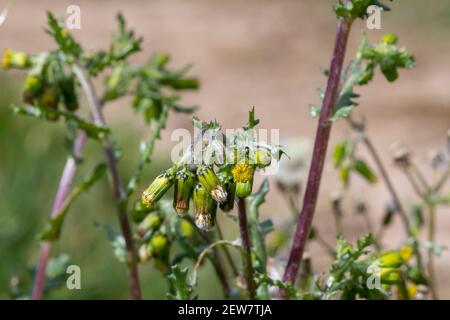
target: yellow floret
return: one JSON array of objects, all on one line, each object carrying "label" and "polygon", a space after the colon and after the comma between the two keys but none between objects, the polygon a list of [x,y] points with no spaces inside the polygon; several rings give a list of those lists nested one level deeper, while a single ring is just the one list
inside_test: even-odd
[{"label": "yellow floret", "polygon": [[253,173],[254,169],[249,165],[244,163],[242,163],[235,165],[235,166],[232,170],[232,174],[235,181],[236,182],[245,183],[249,181],[253,178]]}]

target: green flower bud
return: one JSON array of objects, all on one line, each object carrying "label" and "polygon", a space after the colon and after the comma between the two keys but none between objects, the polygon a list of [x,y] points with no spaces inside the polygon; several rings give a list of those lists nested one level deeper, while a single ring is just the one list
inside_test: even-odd
[{"label": "green flower bud", "polygon": [[380,265],[380,267],[386,267],[390,268],[395,267],[399,267],[402,263],[403,261],[399,253],[395,251],[390,251],[383,253],[379,256],[378,260]]},{"label": "green flower bud", "polygon": [[388,33],[390,34],[386,34],[382,37],[382,41],[386,44],[388,44],[393,45],[397,43],[398,39],[398,37],[393,33]]},{"label": "green flower bud", "polygon": [[23,86],[23,98],[24,102],[29,104],[33,104],[33,100],[38,96],[42,88],[42,80],[38,77],[33,75],[29,75],[25,80]]},{"label": "green flower bud", "polygon": [[153,236],[152,236],[147,247],[147,254],[152,257],[162,257],[168,253],[169,243],[168,237],[162,234],[157,234]]},{"label": "green flower bud", "polygon": [[141,200],[144,206],[149,207],[153,206],[165,193],[172,185],[174,181],[174,174],[173,169],[169,169],[157,177],[155,179],[147,189],[143,192]]},{"label": "green flower bud", "polygon": [[235,165],[232,171],[233,178],[236,183],[236,195],[242,198],[244,198],[250,195],[252,191],[254,175],[254,169],[251,165],[244,163],[240,163]]},{"label": "green flower bud", "polygon": [[176,211],[181,214],[188,212],[190,199],[193,190],[195,186],[195,176],[188,168],[184,167],[184,168],[176,173],[175,180],[173,206]]},{"label": "green flower bud", "polygon": [[195,223],[197,227],[201,230],[208,231],[214,227],[215,223],[215,219],[217,208],[217,202],[213,199],[211,195],[203,185],[199,183],[195,188],[193,194],[193,200],[195,211]]},{"label": "green flower bud", "polygon": [[211,195],[216,202],[222,203],[227,200],[227,194],[224,188],[220,184],[219,180],[213,169],[211,167],[204,165],[200,165],[197,170],[197,176],[199,181],[203,186]]},{"label": "green flower bud", "polygon": [[381,267],[380,272],[381,283],[386,284],[397,284],[400,280],[401,276],[400,274],[400,270],[397,268],[382,268]]},{"label": "green flower bud", "polygon": [[10,49],[6,49],[3,54],[2,61],[2,66],[4,69],[17,68],[26,68],[30,66],[30,59],[28,55],[26,53],[22,52],[17,52],[13,51]]},{"label": "green flower bud", "polygon": [[264,168],[270,165],[272,160],[272,155],[270,151],[266,148],[258,148],[255,153],[254,157],[255,165],[259,168]]},{"label": "green flower bud", "polygon": [[232,210],[234,206],[235,197],[236,189],[236,185],[231,174],[227,172],[223,172],[218,174],[218,178],[220,183],[224,188],[227,194],[227,198],[225,202],[221,203],[220,202],[220,207],[223,211],[228,212]]},{"label": "green flower bud", "polygon": [[138,226],[137,228],[137,232],[140,237],[142,237],[149,231],[153,230],[157,230],[161,225],[163,220],[161,216],[160,216],[156,213],[149,213],[144,219]]},{"label": "green flower bud", "polygon": [[180,232],[182,235],[191,240],[194,235],[194,231],[195,231],[192,225],[189,221],[185,219],[181,219],[179,226]]}]

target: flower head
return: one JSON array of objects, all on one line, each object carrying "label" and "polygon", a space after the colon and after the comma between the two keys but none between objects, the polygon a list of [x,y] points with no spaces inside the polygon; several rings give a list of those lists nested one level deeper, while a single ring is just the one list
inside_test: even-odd
[{"label": "flower head", "polygon": [[232,170],[232,174],[234,179],[237,183],[244,183],[248,182],[253,179],[254,170],[253,167],[247,164],[243,163],[238,163],[240,164],[236,164]]},{"label": "flower head", "polygon": [[250,195],[252,191],[254,174],[254,169],[251,165],[244,163],[237,163],[232,170],[232,174],[235,182],[236,182],[236,193],[239,197],[244,198]]}]

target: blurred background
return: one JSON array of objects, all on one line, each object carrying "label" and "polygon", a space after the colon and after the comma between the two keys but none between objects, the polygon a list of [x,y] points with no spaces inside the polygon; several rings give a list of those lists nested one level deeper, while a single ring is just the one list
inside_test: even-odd
[{"label": "blurred background", "polygon": [[[184,94],[183,102],[201,106],[196,115],[205,120],[217,118],[225,128],[237,128],[246,122],[248,109],[255,105],[261,128],[280,130],[280,138],[306,151],[314,136],[317,121],[308,114],[308,105],[319,101],[315,88],[325,87],[325,78],[321,71],[328,66],[333,43],[336,20],[331,7],[333,0],[234,0],[74,1],[17,0],[10,8],[9,14],[0,29],[0,52],[7,48],[34,53],[54,48],[54,43],[44,31],[47,9],[59,17],[66,17],[66,8],[73,3],[81,7],[81,30],[74,30],[73,34],[86,49],[106,47],[116,27],[115,15],[120,11],[137,34],[144,37],[143,50],[132,58],[134,62],[144,62],[152,52],[169,52],[172,56],[171,67],[193,63],[192,73],[201,79],[201,89],[197,92]],[[391,85],[378,73],[370,86],[357,89],[361,96],[355,115],[366,118],[368,131],[405,204],[418,200],[403,174],[395,167],[390,155],[390,145],[396,141],[402,141],[414,150],[414,158],[428,177],[432,177],[428,160],[429,152],[444,146],[450,122],[450,0],[399,0],[389,4],[393,10],[382,14],[382,30],[367,30],[363,21],[356,22],[352,32],[346,58],[354,56],[362,31],[367,31],[371,41],[377,41],[385,32],[395,32],[399,37],[399,44],[408,48],[416,57],[417,65],[415,69],[400,72],[400,79]],[[47,220],[59,179],[67,154],[64,124],[46,124],[35,119],[13,115],[9,104],[19,100],[19,89],[25,73],[0,71],[0,299],[9,298],[10,283],[32,281],[28,273],[36,263],[39,246],[37,235]],[[114,257],[105,232],[95,224],[109,224],[117,228],[116,214],[107,183],[104,179],[76,202],[66,221],[62,238],[54,247],[53,255],[68,254],[71,262],[80,266],[82,271],[82,291],[61,289],[51,293],[48,298],[91,299],[128,298],[125,269]],[[128,178],[137,161],[139,141],[149,133],[142,119],[131,110],[130,101],[125,99],[108,107],[107,117],[123,153],[120,165],[124,178]],[[364,219],[353,213],[352,204],[356,198],[366,201],[373,227],[378,230],[389,197],[382,182],[373,187],[356,177],[352,183],[343,222],[345,237],[352,241],[368,232]],[[334,243],[336,234],[329,196],[341,188],[336,174],[329,160],[326,165],[314,224],[327,242]],[[146,171],[143,185],[147,184],[168,162],[171,147],[170,134],[174,128],[190,128],[190,118],[184,115],[173,115],[157,146],[154,160]],[[165,298],[166,280],[149,263],[140,267],[145,299]],[[270,177],[272,190],[262,212],[264,216],[272,218],[276,226],[281,226],[290,216],[289,208]],[[441,298],[450,298],[450,253],[446,250],[436,260],[436,271]],[[222,293],[210,268],[205,266],[200,275],[200,299],[222,298]],[[450,211],[449,207],[438,210],[436,243],[450,246]],[[313,270],[319,273],[329,267],[330,259],[320,246],[313,242],[307,249],[313,259]],[[398,220],[387,230],[383,242],[387,248],[399,246],[403,230]],[[346,123],[342,121],[333,127],[332,144],[349,133]],[[90,142],[85,152],[94,164],[103,156],[96,143]],[[234,239],[238,233],[234,226],[225,221],[227,238]],[[91,166],[83,165],[77,177],[79,181]],[[5,7],[10,1],[0,0],[0,8]],[[309,163],[308,152],[304,151],[305,163]],[[373,164],[361,148],[369,163]]]}]

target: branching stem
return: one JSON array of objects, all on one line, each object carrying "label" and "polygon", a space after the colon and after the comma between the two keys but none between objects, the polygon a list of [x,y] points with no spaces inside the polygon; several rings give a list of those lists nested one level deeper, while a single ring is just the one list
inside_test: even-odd
[{"label": "branching stem", "polygon": [[[107,162],[112,180],[113,194],[117,204],[120,227],[125,241],[128,258],[128,279],[131,299],[138,300],[142,299],[137,266],[137,256],[134,247],[131,228],[126,207],[126,194],[119,175],[115,153],[113,145],[107,136],[103,140],[103,145],[106,156]],[[92,115],[94,122],[97,126],[105,127],[106,123],[101,108],[101,103],[90,80],[83,69],[79,65],[74,65],[74,71],[85,93]]]}]

